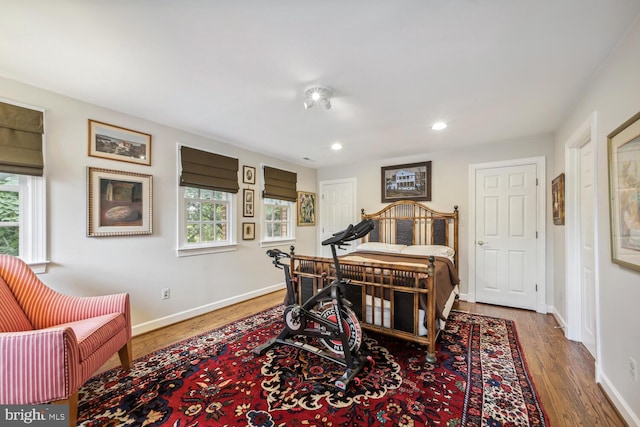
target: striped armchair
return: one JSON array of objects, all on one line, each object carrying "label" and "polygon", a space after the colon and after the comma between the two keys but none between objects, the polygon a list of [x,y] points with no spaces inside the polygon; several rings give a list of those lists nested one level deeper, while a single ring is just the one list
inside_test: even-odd
[{"label": "striped armchair", "polygon": [[130,370],[132,357],[131,348],[131,325],[129,295],[125,294],[93,297],[77,297],[60,294],[44,285],[26,264],[18,258],[0,254],[0,404],[38,404],[51,402],[69,405],[70,425],[76,426],[79,387],[118,350],[123,369]]}]

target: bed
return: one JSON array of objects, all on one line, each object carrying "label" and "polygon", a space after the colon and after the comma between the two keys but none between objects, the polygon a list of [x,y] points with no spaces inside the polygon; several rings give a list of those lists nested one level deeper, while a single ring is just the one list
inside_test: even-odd
[{"label": "bed", "polygon": [[[340,264],[344,278],[351,281],[344,291],[364,329],[377,332],[426,345],[426,360],[435,364],[435,344],[439,331],[443,329],[450,310],[458,295],[458,206],[451,212],[438,212],[418,202],[404,200],[393,203],[376,213],[367,214],[362,210],[362,219],[370,218],[376,226],[351,253],[340,256]],[[331,258],[296,255],[292,249],[291,270],[297,285],[297,297],[301,303],[335,278],[335,269]]]}]

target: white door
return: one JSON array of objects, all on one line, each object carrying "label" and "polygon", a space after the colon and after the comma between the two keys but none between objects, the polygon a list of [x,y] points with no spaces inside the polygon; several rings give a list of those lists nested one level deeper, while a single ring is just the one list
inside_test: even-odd
[{"label": "white door", "polygon": [[535,310],[537,306],[536,271],[537,180],[536,163],[510,166],[477,169],[475,179],[475,232],[476,299],[480,302]]},{"label": "white door", "polygon": [[320,191],[319,204],[320,210],[318,252],[320,256],[331,257],[331,251],[329,246],[322,246],[321,242],[335,233],[346,228],[350,224],[356,224],[359,220],[355,204],[356,196],[356,183],[355,179],[343,179],[345,180],[324,181],[319,184]]},{"label": "white door", "polygon": [[596,357],[596,349],[595,290],[594,220],[594,160],[593,143],[590,141],[580,148],[580,162],[579,167],[580,175],[580,209],[579,213],[580,229],[580,282],[582,298],[581,334],[583,343],[593,356]]}]

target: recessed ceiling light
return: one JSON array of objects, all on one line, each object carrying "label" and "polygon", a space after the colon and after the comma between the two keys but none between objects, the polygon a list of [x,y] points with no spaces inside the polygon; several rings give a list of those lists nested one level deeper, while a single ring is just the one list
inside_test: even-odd
[{"label": "recessed ceiling light", "polygon": [[331,149],[335,151],[338,151],[342,149],[342,144],[338,142],[331,144]]},{"label": "recessed ceiling light", "polygon": [[433,130],[441,130],[446,128],[447,126],[448,125],[444,122],[437,122],[433,124],[432,127]]}]

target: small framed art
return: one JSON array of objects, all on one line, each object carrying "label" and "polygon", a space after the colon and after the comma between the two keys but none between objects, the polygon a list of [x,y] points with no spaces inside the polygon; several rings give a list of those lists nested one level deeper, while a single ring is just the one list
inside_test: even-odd
[{"label": "small framed art", "polygon": [[253,167],[244,165],[243,168],[243,183],[248,184],[255,184],[255,175],[256,169]]},{"label": "small framed art", "polygon": [[254,240],[255,238],[255,223],[251,222],[244,222],[246,223],[242,223],[242,227],[243,231],[242,232],[243,240]]},{"label": "small framed art", "polygon": [[315,225],[316,221],[316,216],[315,212],[316,208],[316,193],[297,191],[297,226],[311,226]]},{"label": "small framed art", "polygon": [[145,133],[89,119],[89,147],[88,152],[89,156],[97,157],[151,166],[151,148],[152,138],[150,134]]},{"label": "small framed art", "polygon": [[565,225],[565,177],[564,173],[562,173],[552,181],[552,205],[553,221],[555,225]]},{"label": "small framed art", "polygon": [[243,217],[254,217],[254,189],[243,189]]}]

